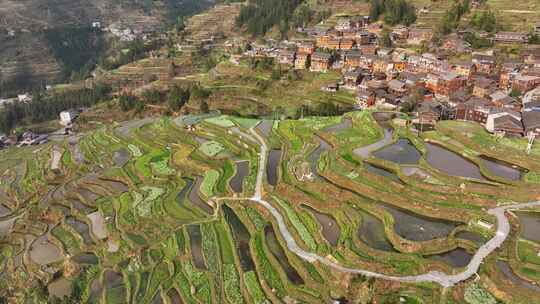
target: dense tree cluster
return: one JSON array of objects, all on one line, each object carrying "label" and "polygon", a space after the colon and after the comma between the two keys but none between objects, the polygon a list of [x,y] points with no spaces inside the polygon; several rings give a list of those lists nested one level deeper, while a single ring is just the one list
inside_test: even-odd
[{"label": "dense tree cluster", "polygon": [[469,0],[465,0],[461,2],[457,2],[446,12],[437,28],[437,33],[443,35],[449,34],[458,27],[460,21],[463,16],[470,11],[470,5]]},{"label": "dense tree cluster", "polygon": [[44,92],[34,92],[32,101],[28,103],[17,102],[5,105],[7,106],[0,111],[0,131],[7,133],[17,126],[24,122],[29,123],[37,123],[58,118],[59,113],[64,110],[73,108],[88,107],[92,106],[106,98],[112,89],[108,86],[99,84],[91,88],[86,88],[61,92],[57,93],[48,94]]},{"label": "dense tree cluster", "polygon": [[101,56],[105,50],[105,42],[101,31],[88,27],[69,27],[67,28],[57,28],[45,30],[44,35],[51,50],[54,56],[62,65],[64,77],[70,77],[78,79],[85,78],[94,67],[97,61],[97,58]]},{"label": "dense tree cluster", "polygon": [[416,8],[405,0],[371,0],[370,18],[373,20],[378,20],[381,15],[383,15],[384,22],[390,25],[395,25],[400,24],[409,25],[415,22],[417,18],[416,13]]},{"label": "dense tree cluster", "polygon": [[470,22],[471,26],[479,30],[482,30],[488,32],[492,32],[497,31],[498,27],[495,14],[491,11],[490,10],[486,10],[486,11],[479,12],[475,12],[472,17]]},{"label": "dense tree cluster", "polygon": [[273,27],[277,25],[281,33],[284,34],[289,30],[289,21],[291,20],[293,13],[302,0],[252,0],[250,3],[242,8],[239,15],[236,20],[237,26],[246,26],[247,31],[254,36],[259,36],[263,35]]},{"label": "dense tree cluster", "polygon": [[331,16],[331,12],[329,9],[327,10],[316,11],[311,9],[308,3],[304,3],[299,5],[295,11],[292,17],[292,25],[295,27],[305,27],[309,24],[315,24],[320,22],[330,17]]}]

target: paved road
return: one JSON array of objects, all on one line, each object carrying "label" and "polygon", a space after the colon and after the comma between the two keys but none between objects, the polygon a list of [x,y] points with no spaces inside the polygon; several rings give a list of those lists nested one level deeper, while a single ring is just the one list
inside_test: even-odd
[{"label": "paved road", "polygon": [[382,148],[383,147],[388,145],[392,143],[393,137],[393,130],[389,128],[384,128],[384,137],[380,140],[372,144],[362,147],[357,148],[353,150],[353,153],[358,156],[362,158],[368,158],[372,152],[373,152]]},{"label": "paved road", "polygon": [[445,273],[434,271],[425,274],[413,276],[391,276],[362,269],[358,269],[345,267],[317,254],[305,251],[297,244],[282,216],[279,211],[268,202],[262,199],[263,195],[262,191],[263,187],[264,174],[267,158],[268,148],[264,140],[258,133],[251,129],[250,132],[260,143],[260,154],[255,193],[250,200],[259,204],[268,210],[276,220],[280,231],[287,245],[288,249],[303,259],[309,262],[313,262],[317,261],[339,271],[360,274],[366,276],[401,282],[411,282],[415,283],[424,282],[432,282],[437,283],[445,287],[450,287],[475,275],[484,259],[504,242],[510,231],[510,225],[508,220],[505,215],[505,210],[526,208],[540,206],[540,201],[506,206],[490,209],[488,213],[495,216],[497,220],[497,230],[495,236],[480,248],[474,255],[464,271],[457,274],[449,275]]}]

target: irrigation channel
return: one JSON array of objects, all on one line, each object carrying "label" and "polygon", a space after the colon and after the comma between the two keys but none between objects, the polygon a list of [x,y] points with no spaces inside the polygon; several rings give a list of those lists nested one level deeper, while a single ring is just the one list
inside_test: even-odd
[{"label": "irrigation channel", "polygon": [[[254,195],[251,198],[229,198],[234,200],[249,200],[262,206],[270,212],[277,222],[279,230],[289,250],[301,258],[312,263],[317,261],[338,271],[356,274],[393,281],[414,283],[427,282],[432,282],[437,283],[444,287],[450,287],[475,275],[484,259],[491,253],[502,245],[508,236],[510,229],[510,225],[508,220],[505,215],[506,211],[540,206],[540,201],[509,205],[493,208],[487,211],[490,215],[496,216],[497,222],[497,230],[495,236],[480,247],[467,264],[464,271],[459,273],[450,275],[439,271],[432,271],[424,274],[411,276],[392,276],[363,269],[359,269],[346,267],[314,253],[306,251],[297,244],[287,226],[283,217],[280,212],[267,201],[263,199],[263,183],[265,171],[269,150],[264,140],[255,130],[255,128],[251,128],[250,133],[256,138],[260,146],[259,156],[260,155]],[[228,198],[221,198],[218,200],[227,200]],[[371,146],[369,153],[373,151]]]}]

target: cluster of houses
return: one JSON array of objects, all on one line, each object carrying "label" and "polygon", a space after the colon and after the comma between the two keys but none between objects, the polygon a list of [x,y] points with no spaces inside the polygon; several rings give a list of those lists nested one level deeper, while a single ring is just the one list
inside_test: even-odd
[{"label": "cluster of houses", "polygon": [[[518,59],[508,62],[500,62],[495,51],[472,52],[470,45],[462,39],[461,33],[450,35],[443,40],[440,54],[428,53],[421,54],[406,48],[384,48],[378,43],[382,28],[381,24],[369,22],[368,16],[341,19],[332,27],[322,25],[299,29],[307,38],[302,40],[274,42],[263,45],[252,45],[249,50],[240,55],[232,55],[231,61],[237,64],[242,57],[271,57],[281,64],[296,69],[308,69],[313,72],[339,71],[342,75],[341,82],[323,87],[325,91],[350,90],[356,93],[356,108],[363,109],[376,106],[390,110],[400,110],[404,103],[414,106],[420,124],[435,124],[438,119],[455,119],[473,121],[483,124],[489,131],[507,135],[526,136],[531,133],[540,134],[540,94],[533,93],[540,87],[540,46],[526,46]],[[395,45],[418,45],[431,40],[434,30],[397,26],[388,34]],[[502,32],[494,35],[492,39],[497,42],[522,43],[527,41],[518,33]],[[470,59],[457,62],[452,58],[452,54],[469,54],[461,57]],[[540,22],[536,28],[540,32]]]}]

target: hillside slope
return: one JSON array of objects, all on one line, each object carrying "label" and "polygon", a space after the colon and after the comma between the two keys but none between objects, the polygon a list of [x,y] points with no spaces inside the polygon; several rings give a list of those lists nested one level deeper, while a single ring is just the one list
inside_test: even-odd
[{"label": "hillside slope", "polygon": [[51,51],[43,32],[47,30],[71,27],[79,28],[91,26],[92,22],[99,21],[103,28],[117,22],[127,26],[135,25],[145,28],[154,28],[164,26],[179,14],[189,14],[213,4],[215,0],[186,0],[176,1],[170,0],[148,1],[126,0],[96,0],[92,1],[84,0],[2,0],[0,7],[0,60],[0,81],[14,81],[18,78],[25,78],[28,84],[32,82],[51,81],[59,79],[62,67]]}]

